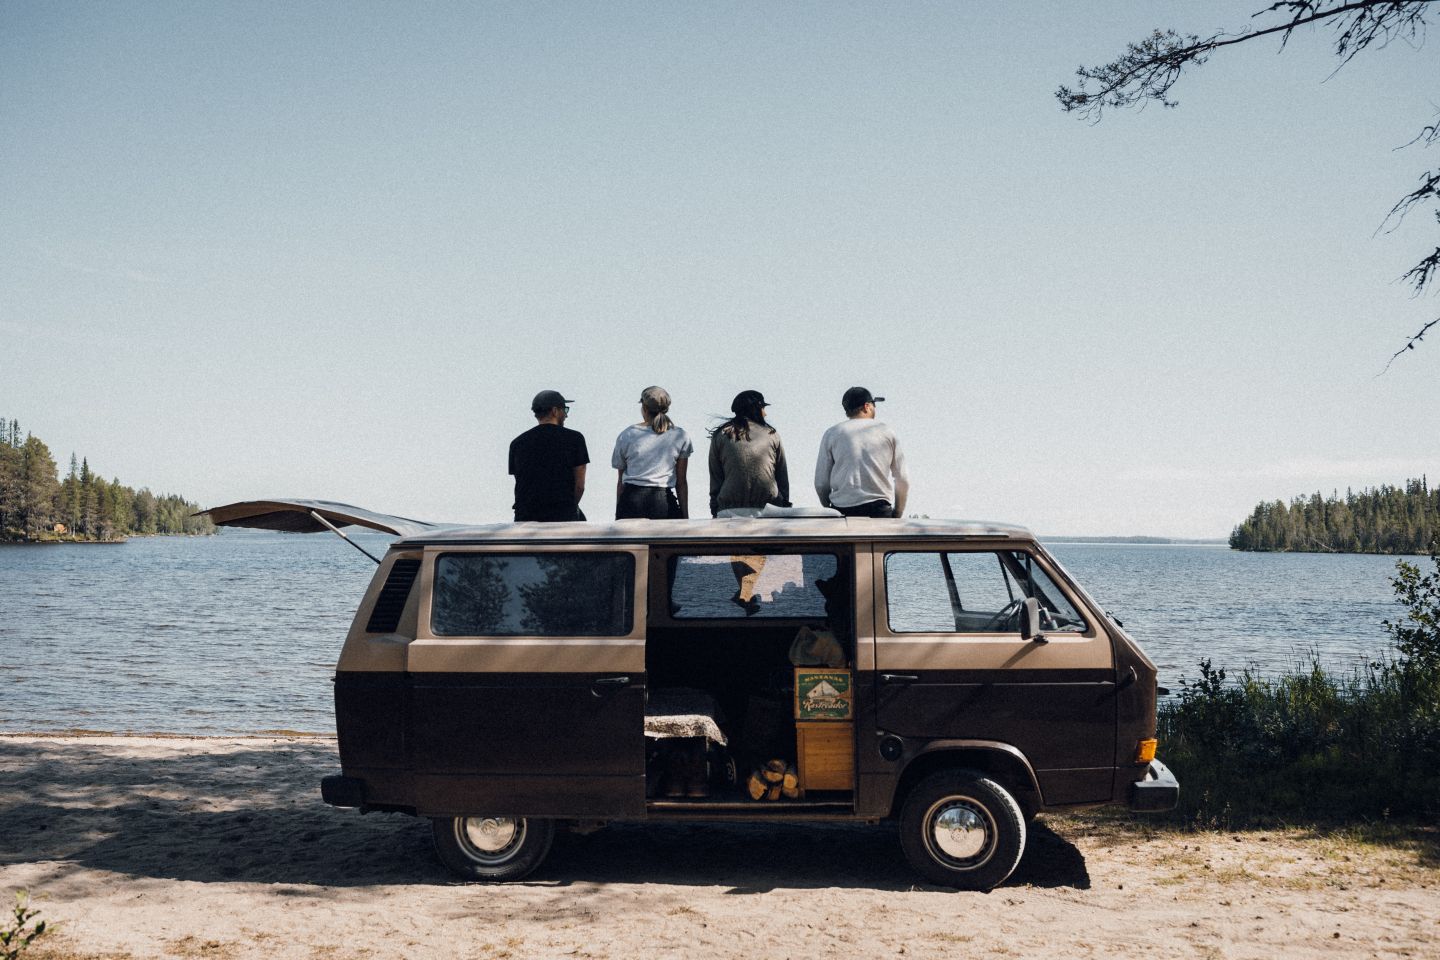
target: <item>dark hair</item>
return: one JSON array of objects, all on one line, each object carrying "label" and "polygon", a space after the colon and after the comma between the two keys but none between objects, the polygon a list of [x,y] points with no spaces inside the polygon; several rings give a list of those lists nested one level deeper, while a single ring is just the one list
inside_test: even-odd
[{"label": "dark hair", "polygon": [[749,440],[749,426],[752,422],[772,433],[776,431],[765,421],[764,412],[766,405],[763,394],[754,390],[746,390],[736,395],[731,405],[733,417],[723,422],[710,432],[712,439],[716,434],[723,433],[732,440]]}]

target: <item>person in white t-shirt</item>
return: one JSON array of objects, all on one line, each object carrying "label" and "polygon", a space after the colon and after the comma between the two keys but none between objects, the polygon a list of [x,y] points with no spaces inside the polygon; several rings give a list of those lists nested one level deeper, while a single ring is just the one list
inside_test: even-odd
[{"label": "person in white t-shirt", "polygon": [[667,391],[656,385],[643,390],[640,400],[643,421],[626,428],[617,438],[612,456],[612,465],[618,471],[616,518],[679,519],[689,517],[687,468],[693,445],[685,431],[673,423],[668,415],[672,400]]},{"label": "person in white t-shirt", "polygon": [[902,452],[894,432],[885,424],[876,420],[876,403],[884,401],[863,387],[851,387],[841,399],[848,419],[829,428],[822,437],[815,472],[815,488],[822,505],[836,509],[846,516],[882,517],[903,517],[908,494],[909,484]]}]

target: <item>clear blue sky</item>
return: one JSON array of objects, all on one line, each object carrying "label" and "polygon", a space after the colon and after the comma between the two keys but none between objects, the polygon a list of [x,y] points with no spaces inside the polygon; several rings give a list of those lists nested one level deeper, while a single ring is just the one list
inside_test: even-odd
[{"label": "clear blue sky", "polygon": [[1437,298],[1410,299],[1395,278],[1434,245],[1434,226],[1418,216],[1391,234],[1375,233],[1388,209],[1440,155],[1404,144],[1436,116],[1436,44],[1368,53],[1335,75],[1325,32],[1226,52],[1181,82],[1178,109],[1111,114],[1096,127],[1061,113],[1051,93],[1079,64],[1104,62],[1157,25],[1197,32],[1242,25],[1263,3],[672,4],[58,3],[7,0],[0,10],[0,408],[47,441],[63,465],[76,450],[104,475],[213,503],[267,496],[321,496],[426,519],[490,521],[508,517],[505,447],[530,424],[529,397],[548,386],[577,398],[569,424],[587,434],[593,461],[587,513],[604,518],[614,508],[610,448],[652,382],[672,391],[675,420],[698,435],[696,512],[704,512],[703,434],[741,388],[762,389],[791,456],[797,503],[810,503],[815,446],[850,384],[871,386],[909,453],[915,512],[1023,523],[1043,534],[1224,535],[1259,499],[1440,475],[1439,338],[1376,377],[1389,353],[1440,309]]}]

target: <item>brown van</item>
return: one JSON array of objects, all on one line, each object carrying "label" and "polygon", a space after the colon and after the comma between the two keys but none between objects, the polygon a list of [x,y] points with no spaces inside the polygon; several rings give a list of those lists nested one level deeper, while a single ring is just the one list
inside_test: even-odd
[{"label": "brown van", "polygon": [[256,501],[209,510],[217,524],[309,531],[357,524],[397,534],[360,605],[336,666],[335,697],[341,772],[321,782],[329,804],[430,817],[439,858],[466,878],[503,881],[523,877],[543,862],[556,828],[614,820],[897,821],[904,855],[929,881],[958,888],[987,890],[1009,877],[1025,849],[1027,823],[1037,812],[1115,803],[1140,811],[1170,810],[1179,798],[1177,781],[1155,757],[1156,669],[1140,649],[1023,527],[941,520],[846,519],[822,510],[773,510],[757,518],[437,527],[321,501]]}]

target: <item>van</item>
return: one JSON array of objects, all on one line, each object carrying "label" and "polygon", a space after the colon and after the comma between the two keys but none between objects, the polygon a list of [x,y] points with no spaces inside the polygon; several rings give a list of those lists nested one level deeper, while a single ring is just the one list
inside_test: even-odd
[{"label": "van", "polygon": [[1026,529],[1011,525],[941,520],[844,518],[829,510],[768,508],[758,516],[705,520],[436,526],[319,500],[241,502],[207,511],[217,524],[316,532],[354,524],[396,534],[358,608],[335,669],[334,692],[341,771],[321,782],[323,800],[331,805],[430,818],[438,857],[461,877],[492,881],[519,880],[543,863],[557,829],[592,829],[608,821],[894,822],[905,857],[927,881],[956,888],[986,891],[1007,879],[1024,853],[1028,823],[1037,813],[1112,804],[1148,812],[1174,808],[1179,784],[1155,755],[1157,672],[1140,648]]}]

